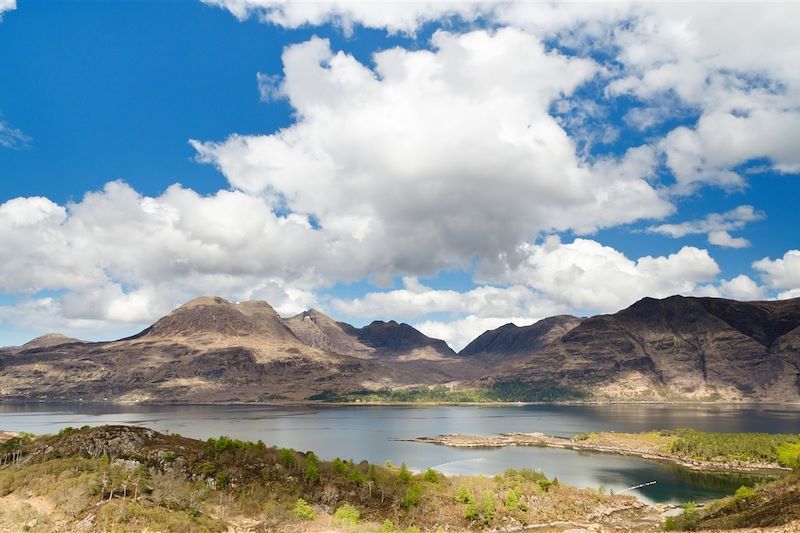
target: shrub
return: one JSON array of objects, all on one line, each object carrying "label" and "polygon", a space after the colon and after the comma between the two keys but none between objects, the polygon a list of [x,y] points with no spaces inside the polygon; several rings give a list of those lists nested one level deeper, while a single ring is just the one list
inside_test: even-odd
[{"label": "shrub", "polygon": [[314,484],[319,481],[320,477],[320,473],[318,460],[316,456],[313,452],[309,452],[306,456],[306,463],[304,471],[304,480],[308,483]]},{"label": "shrub", "polygon": [[230,482],[230,478],[228,473],[224,471],[219,471],[215,476],[215,481],[218,487],[222,488],[227,487]]},{"label": "shrub", "polygon": [[776,446],[776,453],[778,461],[781,465],[797,470],[800,469],[800,443],[784,443]]},{"label": "shrub", "polygon": [[482,500],[482,513],[483,517],[486,522],[490,521],[494,517],[496,505],[495,495],[491,492],[487,491],[488,492],[484,492]]},{"label": "shrub", "polygon": [[398,473],[398,479],[404,483],[408,483],[412,480],[412,476],[405,463],[402,463],[400,469]]},{"label": "shrub", "polygon": [[438,480],[438,475],[436,471],[430,468],[428,468],[425,472],[423,476],[424,480],[429,482],[436,483]]},{"label": "shrub", "polygon": [[472,496],[468,488],[462,485],[459,488],[457,492],[456,499],[457,502],[466,504],[472,502]]},{"label": "shrub", "polygon": [[345,504],[336,509],[334,516],[336,519],[351,524],[357,524],[360,519],[360,513],[358,509],[353,506],[349,504]]},{"label": "shrub", "polygon": [[734,501],[738,503],[738,502],[748,500],[752,498],[754,494],[754,492],[752,488],[745,486],[740,486],[736,491],[734,495]]},{"label": "shrub", "polygon": [[405,508],[409,508],[417,505],[422,497],[422,488],[418,485],[414,485],[409,487],[400,503],[401,506]]},{"label": "shrub", "polygon": [[478,517],[478,513],[474,503],[470,502],[465,506],[464,513],[464,518],[468,520],[474,520]]},{"label": "shrub", "polygon": [[507,492],[505,502],[505,506],[510,509],[514,509],[519,506],[521,494],[517,489],[512,489]]},{"label": "shrub", "polygon": [[394,525],[392,521],[388,519],[386,519],[382,524],[381,526],[380,533],[395,533],[395,529]]},{"label": "shrub", "polygon": [[316,519],[316,514],[314,510],[303,498],[299,498],[296,502],[294,512],[298,520],[312,521]]},{"label": "shrub", "polygon": [[287,467],[293,467],[295,464],[295,453],[292,449],[282,448],[279,452],[279,462]]},{"label": "shrub", "polygon": [[693,529],[697,526],[699,519],[699,514],[696,503],[690,500],[683,505],[683,512],[681,515],[674,517],[668,517],[662,525],[662,530],[667,531],[680,531]]}]

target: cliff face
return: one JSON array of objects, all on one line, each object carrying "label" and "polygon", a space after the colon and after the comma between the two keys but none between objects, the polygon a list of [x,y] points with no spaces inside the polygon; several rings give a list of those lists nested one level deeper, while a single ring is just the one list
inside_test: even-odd
[{"label": "cliff face", "polygon": [[800,299],[770,302],[742,302],[710,298],[695,298],[675,296],[662,300],[646,298],[619,313],[591,317],[533,356],[500,369],[486,380],[517,379],[532,383],[544,383],[586,390],[597,395],[620,399],[673,398],[704,399],[797,401],[800,394]]}]

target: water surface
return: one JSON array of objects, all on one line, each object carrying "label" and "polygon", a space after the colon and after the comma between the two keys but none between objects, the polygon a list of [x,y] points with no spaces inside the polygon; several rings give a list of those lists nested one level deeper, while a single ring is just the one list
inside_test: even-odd
[{"label": "water surface", "polygon": [[249,406],[169,405],[165,406],[57,403],[0,404],[0,429],[50,434],[68,426],[111,424],[134,424],[202,439],[226,434],[243,440],[263,440],[266,444],[313,451],[326,460],[338,457],[382,463],[389,460],[418,471],[432,466],[447,474],[497,474],[508,468],[534,468],[571,485],[620,491],[645,482],[656,481],[654,485],[630,491],[645,500],[664,502],[700,501],[731,493],[753,478],[698,473],[665,463],[615,455],[531,447],[516,447],[493,449],[460,449],[398,440],[449,433],[489,435],[507,432],[535,432],[568,437],[584,431],[608,431],[631,432],[682,427],[721,432],[773,432],[800,433],[800,410],[779,407],[620,405],[427,406]]}]

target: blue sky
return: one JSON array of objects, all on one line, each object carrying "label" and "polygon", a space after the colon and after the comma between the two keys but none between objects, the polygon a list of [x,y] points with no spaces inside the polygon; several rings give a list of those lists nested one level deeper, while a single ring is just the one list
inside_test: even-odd
[{"label": "blue sky", "polygon": [[211,292],[233,299],[265,298],[285,315],[313,306],[357,324],[390,317],[405,320],[458,347],[485,329],[510,321],[525,323],[556,313],[590,314],[614,311],[642,297],[679,293],[750,299],[800,297],[800,259],[797,214],[800,124],[796,61],[800,42],[784,21],[797,13],[794,5],[775,5],[755,11],[706,6],[691,10],[618,4],[583,10],[501,2],[448,8],[446,4],[274,4],[266,0],[220,0],[212,2],[23,2],[3,12],[0,24],[0,242],[0,344],[16,344],[52,329],[96,340],[129,334],[188,298]]}]

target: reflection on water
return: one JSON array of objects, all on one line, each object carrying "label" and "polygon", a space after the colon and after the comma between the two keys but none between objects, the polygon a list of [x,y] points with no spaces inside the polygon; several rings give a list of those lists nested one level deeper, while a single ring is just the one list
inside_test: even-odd
[{"label": "reflection on water", "polygon": [[487,435],[509,432],[536,432],[564,436],[586,431],[619,431],[630,432],[679,427],[725,432],[775,432],[800,433],[800,416],[797,410],[775,407],[624,405],[437,406],[433,407],[377,406],[211,406],[192,405],[171,406],[35,403],[0,404],[0,428],[49,434],[67,426],[110,424],[134,424],[197,438],[224,435],[250,440],[260,439],[269,444],[313,451],[325,459],[338,457],[382,463],[388,459],[416,470],[435,467],[447,474],[497,474],[508,468],[532,468],[570,484],[618,491],[650,481],[657,483],[631,492],[647,500],[667,502],[700,501],[731,493],[741,485],[754,481],[749,477],[699,473],[668,464],[615,455],[529,447],[490,449],[461,449],[400,441],[413,437],[451,433]]}]

